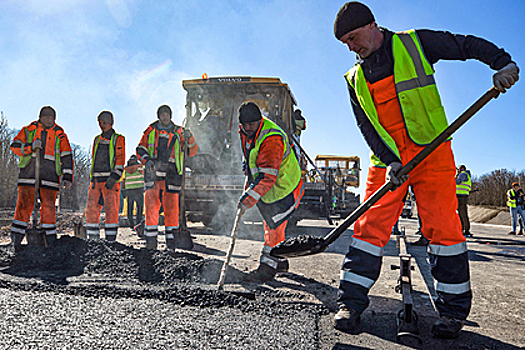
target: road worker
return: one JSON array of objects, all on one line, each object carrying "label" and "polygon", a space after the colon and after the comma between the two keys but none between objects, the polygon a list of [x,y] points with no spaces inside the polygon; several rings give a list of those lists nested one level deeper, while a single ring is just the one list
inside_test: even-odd
[{"label": "road worker", "polygon": [[259,108],[254,102],[245,102],[240,107],[238,111],[240,126],[239,132],[245,161],[246,189],[239,201],[238,206],[243,211],[257,205],[263,218],[264,234],[264,243],[258,268],[250,274],[250,280],[265,281],[273,279],[277,272],[284,272],[288,270],[289,264],[287,259],[278,259],[269,255],[271,249],[285,239],[285,230],[290,216],[298,206],[304,193],[304,184],[301,178],[301,170],[287,134],[275,123],[267,118],[263,118]]},{"label": "road worker", "polygon": [[33,209],[35,192],[35,182],[36,150],[40,148],[39,195],[41,203],[40,214],[40,226],[45,232],[47,243],[51,245],[56,241],[56,218],[55,203],[61,182],[64,188],[69,188],[73,180],[73,160],[70,143],[63,129],[55,123],[56,117],[56,111],[50,106],[43,106],[40,111],[38,120],[22,128],[11,144],[11,150],[20,157],[19,164],[18,193],[14,219],[11,228],[11,238],[16,250],[21,249],[21,242],[29,225],[30,216]]},{"label": "road worker", "polygon": [[101,210],[104,208],[105,214],[105,223],[104,227],[106,240],[112,241],[116,240],[119,224],[120,181],[124,171],[125,157],[125,140],[124,136],[119,134],[113,129],[114,117],[110,111],[101,111],[97,118],[102,133],[95,137],[92,148],[92,156],[90,178],[91,178],[86,209],[86,228],[87,238],[92,239],[100,239],[100,234],[99,223]]},{"label": "road worker", "polygon": [[455,35],[445,31],[413,30],[396,33],[378,26],[370,9],[364,4],[353,1],[345,4],[336,16],[334,30],[336,38],[357,54],[357,63],[345,76],[357,124],[373,153],[367,181],[365,200],[389,179],[398,189],[387,194],[358,219],[354,227],[354,234],[342,267],[339,298],[340,308],[335,317],[335,328],[348,331],[359,330],[360,316],[369,304],[368,292],[379,276],[384,246],[389,242],[391,228],[401,213],[407,187],[412,184],[422,222],[422,234],[431,241],[428,248],[432,274],[437,281],[436,290],[438,297],[436,304],[440,316],[431,329],[434,337],[453,338],[458,337],[470,311],[472,295],[470,284],[467,248],[456,209],[455,165],[450,141],[445,142],[412,171],[409,177],[400,178],[396,173],[447,127],[447,121],[434,80],[432,65],[441,59],[454,60],[477,59],[497,71],[493,77],[493,83],[499,91],[504,92],[518,80],[519,70],[508,53],[483,39],[469,35]]},{"label": "road worker", "polygon": [[[507,205],[510,209],[511,219],[512,231],[509,232],[509,235],[516,235],[517,224],[518,222],[518,217],[521,218],[522,223],[525,223],[524,211],[522,206],[525,201],[525,195],[518,182],[512,183],[512,188],[507,191]],[[522,230],[519,231],[522,233]]]},{"label": "road worker", "polygon": [[137,155],[141,163],[145,165],[145,193],[146,217],[145,230],[146,248],[151,249],[156,249],[158,243],[157,238],[158,234],[159,212],[162,204],[164,209],[164,213],[166,244],[169,249],[179,248],[189,250],[193,248],[192,238],[187,230],[180,231],[179,208],[179,196],[183,171],[182,167],[185,147],[188,146],[188,157],[194,157],[198,151],[198,146],[191,132],[172,122],[172,109],[167,105],[163,105],[158,108],[157,113],[158,120],[148,126],[144,133],[136,150]]},{"label": "road worker", "polygon": [[466,167],[465,165],[460,165],[457,169],[455,180],[456,184],[456,195],[458,203],[457,209],[460,219],[461,223],[462,231],[465,237],[473,237],[470,231],[470,222],[468,214],[468,208],[467,206],[471,189],[472,184],[470,171]]},{"label": "road worker", "polygon": [[[144,166],[138,162],[137,156],[134,153],[129,159],[124,169],[125,171],[125,175],[123,181],[123,187],[122,191],[124,191],[123,197],[127,198],[127,217],[129,222],[129,226],[133,229],[137,229],[140,237],[143,233],[140,226],[136,228],[136,225],[140,225],[142,221],[143,210],[144,206]],[[136,221],[133,214],[133,213],[136,207]]]}]

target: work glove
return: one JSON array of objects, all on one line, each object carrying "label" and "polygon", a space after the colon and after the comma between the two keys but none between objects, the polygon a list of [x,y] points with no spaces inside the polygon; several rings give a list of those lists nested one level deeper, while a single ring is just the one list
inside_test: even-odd
[{"label": "work glove", "polygon": [[184,129],[184,134],[183,132],[185,140],[189,140],[192,136],[192,134],[190,130],[188,129]]},{"label": "work glove", "polygon": [[401,163],[397,162],[394,162],[387,166],[387,169],[385,179],[388,183],[389,180],[394,186],[393,191],[408,179],[408,175],[404,175],[399,177],[396,175],[399,171],[403,167]]},{"label": "work glove", "polygon": [[37,149],[42,149],[42,143],[40,139],[35,139],[32,143],[32,150],[35,151]]},{"label": "work glove", "polygon": [[68,189],[71,185],[71,181],[67,180],[63,180],[62,183],[64,189]]},{"label": "work glove", "polygon": [[493,79],[494,85],[498,91],[504,93],[507,91],[504,89],[509,89],[513,85],[519,80],[519,69],[515,63],[510,63],[505,66],[499,70],[493,75]]},{"label": "work glove", "polygon": [[116,180],[112,177],[110,177],[112,176],[108,177],[107,182],[106,180],[105,187],[110,190],[111,190],[115,184]]}]

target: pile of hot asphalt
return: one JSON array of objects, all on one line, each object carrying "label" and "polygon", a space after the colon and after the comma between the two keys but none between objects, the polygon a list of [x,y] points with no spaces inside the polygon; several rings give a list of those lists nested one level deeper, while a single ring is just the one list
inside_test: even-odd
[{"label": "pile of hot asphalt", "polygon": [[[0,246],[0,288],[4,296],[0,301],[0,308],[5,311],[0,320],[0,332],[5,335],[0,344],[12,347],[22,344],[38,343],[40,348],[96,348],[119,349],[132,348],[267,349],[318,349],[318,318],[329,311],[324,307],[287,298],[283,302],[281,293],[253,284],[249,288],[256,296],[255,301],[240,294],[218,291],[216,286],[223,260],[203,258],[190,252],[137,249],[117,242],[82,240],[69,236],[62,236],[52,248],[29,246],[17,253],[8,245]],[[226,291],[229,283],[244,284],[247,274],[230,267],[226,281]]]}]

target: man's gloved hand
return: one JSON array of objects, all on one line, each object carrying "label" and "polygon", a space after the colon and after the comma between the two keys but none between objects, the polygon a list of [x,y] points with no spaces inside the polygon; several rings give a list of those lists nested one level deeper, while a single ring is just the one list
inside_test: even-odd
[{"label": "man's gloved hand", "polygon": [[145,165],[145,173],[150,174],[155,172],[155,165],[153,160],[148,160]]},{"label": "man's gloved hand", "polygon": [[37,149],[42,149],[42,143],[40,139],[35,139],[32,143],[32,150],[35,151]]},{"label": "man's gloved hand", "polygon": [[68,189],[71,185],[71,182],[68,180],[63,180],[62,183],[64,189]]},{"label": "man's gloved hand", "polygon": [[403,167],[401,163],[397,162],[394,162],[387,166],[387,169],[385,178],[386,182],[391,181],[394,186],[393,190],[394,189],[398,187],[408,179],[408,175],[404,175],[400,177],[396,175],[399,170]]},{"label": "man's gloved hand", "polygon": [[495,86],[497,90],[503,93],[513,85],[519,80],[519,69],[515,63],[509,63],[494,74],[493,77],[494,86]]},{"label": "man's gloved hand", "polygon": [[112,177],[111,176],[109,177],[108,178],[106,182],[105,185],[106,188],[111,190],[115,184],[116,180]]},{"label": "man's gloved hand", "polygon": [[185,140],[189,140],[191,138],[192,134],[190,130],[188,129],[184,129],[184,134],[183,132]]}]

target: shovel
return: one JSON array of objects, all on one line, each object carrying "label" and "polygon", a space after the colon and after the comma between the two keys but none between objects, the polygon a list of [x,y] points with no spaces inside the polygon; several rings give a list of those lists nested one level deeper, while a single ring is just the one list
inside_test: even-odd
[{"label": "shovel", "polygon": [[26,238],[28,245],[44,246],[48,247],[47,242],[45,235],[45,231],[37,227],[37,216],[39,193],[40,171],[40,148],[36,148],[35,174],[35,193],[34,197],[33,220],[32,227],[27,229],[26,230]]},{"label": "shovel", "polygon": [[[322,252],[339,237],[363,214],[389,191],[394,189],[394,184],[389,180],[348,216],[343,222],[324,237],[303,235],[285,240],[276,246],[270,251],[270,255],[279,258],[289,258],[317,254]],[[499,95],[499,91],[494,86],[488,91],[473,104],[429,144],[422,150],[399,171],[396,175],[400,177],[406,175],[426,158],[431,153],[463,125],[479,110],[492,99]]]},{"label": "shovel", "polygon": [[222,267],[218,284],[218,290],[222,292],[225,279],[226,275],[234,248],[236,239],[237,238],[238,230],[241,218],[244,212],[240,207],[237,211],[233,227],[231,233],[231,239],[229,249]]}]

